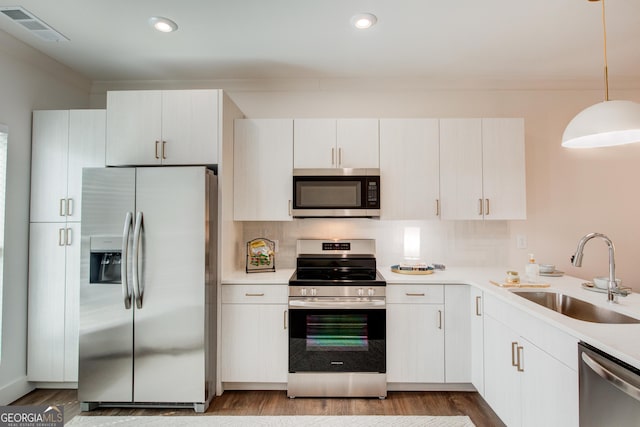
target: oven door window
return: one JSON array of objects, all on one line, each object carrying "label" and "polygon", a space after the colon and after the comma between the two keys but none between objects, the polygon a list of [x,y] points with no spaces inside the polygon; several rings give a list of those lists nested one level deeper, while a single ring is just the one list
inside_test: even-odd
[{"label": "oven door window", "polygon": [[385,310],[331,309],[295,309],[290,311],[290,329],[289,368],[290,372],[386,372],[386,349],[385,341],[386,327]]}]

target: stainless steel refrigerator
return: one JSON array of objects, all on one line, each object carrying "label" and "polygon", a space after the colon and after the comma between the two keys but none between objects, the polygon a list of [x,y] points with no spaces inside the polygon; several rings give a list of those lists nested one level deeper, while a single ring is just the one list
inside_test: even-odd
[{"label": "stainless steel refrigerator", "polygon": [[216,278],[217,180],[213,172],[203,167],[149,167],[145,168],[86,168],[83,172],[81,251],[80,327],[78,396],[83,412],[99,406],[141,406],[168,407],[193,406],[198,413],[205,411],[215,393],[215,312]]}]

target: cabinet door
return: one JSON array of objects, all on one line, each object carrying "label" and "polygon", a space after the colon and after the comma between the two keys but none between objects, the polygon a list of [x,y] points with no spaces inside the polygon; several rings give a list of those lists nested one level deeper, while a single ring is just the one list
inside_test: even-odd
[{"label": "cabinet door", "polygon": [[437,119],[381,119],[380,124],[380,171],[383,184],[381,188],[381,219],[394,220],[412,220],[435,219],[439,217],[439,127]]},{"label": "cabinet door", "polygon": [[469,306],[470,290],[468,285],[448,285],[444,287],[445,293],[445,379],[446,383],[467,383],[471,382],[471,330]]},{"label": "cabinet door", "polygon": [[145,165],[159,165],[161,161],[161,142],[162,136],[161,129],[162,95],[161,91],[108,91],[107,96],[106,160],[107,166]]},{"label": "cabinet door", "polygon": [[65,256],[64,233],[65,223],[30,223],[29,248],[28,337],[27,377],[29,381],[57,382],[64,381],[65,331]]},{"label": "cabinet door", "polygon": [[578,373],[526,340],[520,337],[520,342],[523,347],[522,400],[522,425],[534,427],[539,426],[559,427],[572,426],[578,426],[579,419],[578,392],[579,388],[578,379]]},{"label": "cabinet door", "polygon": [[70,223],[67,224],[65,271],[65,289],[64,338],[64,374],[63,381],[72,382],[78,382],[79,330],[79,300],[80,278],[80,238],[81,228],[80,223]]},{"label": "cabinet door", "polygon": [[222,368],[221,381],[225,382],[280,383],[286,383],[288,379],[288,347],[287,314],[288,306],[284,304],[263,305],[259,304],[222,304],[222,316],[221,321],[223,326],[221,338],[221,362]]},{"label": "cabinet door", "polygon": [[482,158],[481,119],[440,119],[440,180],[441,218],[448,220],[460,220],[483,219],[482,210],[483,199],[482,176]]},{"label": "cabinet door", "polygon": [[69,115],[69,135],[67,201],[69,214],[66,220],[76,222],[81,220],[82,167],[105,167],[106,110],[70,110]]},{"label": "cabinet door", "polygon": [[514,365],[516,358],[517,347],[520,341],[518,335],[501,323],[486,314],[484,318],[485,368],[485,390],[484,399],[507,426],[521,426],[521,391],[520,380],[521,376]]},{"label": "cabinet door", "polygon": [[65,221],[67,190],[67,160],[69,131],[69,111],[33,111],[32,138],[31,187],[30,222],[55,222]]},{"label": "cabinet door", "polygon": [[379,168],[379,121],[376,119],[339,119],[336,124],[337,146],[337,166],[341,168]]},{"label": "cabinet door", "polygon": [[336,119],[295,119],[293,124],[294,128],[294,135],[293,139],[294,149],[294,168],[333,168],[337,167],[336,131]]},{"label": "cabinet door", "polygon": [[508,119],[482,119],[483,171],[483,193],[485,200],[485,219],[526,219],[525,151],[524,138],[524,119]]},{"label": "cabinet door", "polygon": [[162,92],[162,163],[166,165],[187,165],[218,164],[219,94],[219,90],[174,90]]},{"label": "cabinet door", "polygon": [[234,154],[234,221],[285,221],[292,220],[290,212],[291,205],[293,154],[293,121],[289,119],[241,119],[235,121]]},{"label": "cabinet door", "polygon": [[470,339],[471,347],[471,382],[479,393],[484,397],[484,345],[483,318],[484,314],[483,309],[483,292],[472,286],[470,289],[470,319],[471,335]]},{"label": "cabinet door", "polygon": [[439,304],[387,304],[387,330],[394,332],[387,335],[387,381],[402,383],[444,383],[444,339],[443,318],[444,306]]}]

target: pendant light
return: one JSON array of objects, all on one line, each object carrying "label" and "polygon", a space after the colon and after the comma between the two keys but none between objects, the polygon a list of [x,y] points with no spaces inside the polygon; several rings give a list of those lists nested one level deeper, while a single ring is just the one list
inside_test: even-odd
[{"label": "pendant light", "polygon": [[604,67],[605,89],[605,100],[589,107],[577,114],[566,127],[562,139],[562,146],[572,148],[580,148],[603,147],[640,142],[640,104],[630,101],[619,100],[615,101],[609,100],[606,33],[605,8],[604,0],[588,0],[589,1],[602,1],[602,21],[604,41]]}]

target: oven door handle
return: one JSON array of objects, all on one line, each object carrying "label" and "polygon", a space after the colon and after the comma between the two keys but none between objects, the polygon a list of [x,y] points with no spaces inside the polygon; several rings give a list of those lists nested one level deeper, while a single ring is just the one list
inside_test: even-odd
[{"label": "oven door handle", "polygon": [[303,300],[291,299],[289,302],[289,309],[311,309],[315,308],[322,309],[386,309],[386,303],[384,299],[379,300],[349,301],[341,301]]},{"label": "oven door handle", "polygon": [[636,400],[640,402],[640,388],[637,387],[621,378],[597,362],[591,357],[584,352],[582,352],[581,357],[584,363],[590,368],[599,376],[607,381],[617,388]]}]

